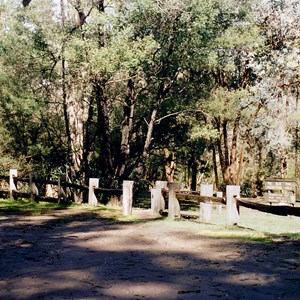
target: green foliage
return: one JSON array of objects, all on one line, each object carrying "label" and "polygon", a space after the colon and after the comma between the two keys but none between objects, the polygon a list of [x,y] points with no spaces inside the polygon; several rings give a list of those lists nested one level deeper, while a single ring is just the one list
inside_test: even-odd
[{"label": "green foliage", "polygon": [[[0,169],[28,164],[27,169],[38,168],[42,173],[57,172],[70,163],[72,155],[78,155],[80,168],[79,173],[101,174],[104,184],[107,179],[106,161],[102,129],[99,125],[100,104],[105,102],[107,111],[107,130],[112,156],[113,172],[116,177],[120,153],[122,134],[128,109],[133,108],[129,138],[129,153],[126,159],[126,177],[134,177],[144,150],[152,113],[156,112],[145,162],[148,173],[141,174],[151,181],[164,172],[163,148],[177,153],[178,170],[185,170],[192,160],[203,158],[205,149],[212,149],[219,139],[221,149],[225,143],[221,136],[226,127],[230,149],[233,126],[237,126],[237,152],[244,150],[244,162],[255,161],[257,156],[261,157],[260,173],[255,177],[245,166],[245,191],[250,193],[247,185],[252,179],[280,172],[279,158],[267,137],[271,126],[276,132],[276,104],[278,92],[273,92],[272,87],[280,86],[282,78],[289,83],[297,79],[297,27],[278,22],[278,16],[282,16],[282,20],[298,20],[287,3],[281,7],[272,6],[272,18],[265,18],[266,13],[257,1],[219,0],[173,0],[159,1],[151,0],[117,1],[104,11],[98,10],[92,1],[65,1],[65,21],[58,12],[60,8],[57,2],[37,0],[24,9],[18,1],[1,3],[0,38],[0,151],[1,155]],[[300,118],[295,111],[286,119],[290,126],[286,131],[290,131]],[[262,113],[255,115],[259,106],[265,106],[265,115],[274,108],[274,112],[267,117]],[[87,17],[82,24],[78,23],[79,10]],[[68,119],[72,115],[72,133],[68,132]],[[96,99],[95,86],[99,86],[102,94]],[[294,133],[292,146],[296,147],[298,137]],[[183,171],[177,178],[184,178]],[[276,80],[277,70],[281,75]],[[208,170],[212,169],[210,160]]]}]

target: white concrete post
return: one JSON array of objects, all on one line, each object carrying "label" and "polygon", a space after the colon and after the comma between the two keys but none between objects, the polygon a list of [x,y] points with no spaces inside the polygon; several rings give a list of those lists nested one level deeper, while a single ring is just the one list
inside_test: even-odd
[{"label": "white concrete post", "polygon": [[36,196],[40,195],[39,194],[38,188],[37,187],[34,181],[35,176],[36,177],[34,173],[30,173],[29,176],[30,193],[30,197],[32,201],[35,201]]},{"label": "white concrete post", "polygon": [[204,202],[200,203],[200,222],[211,223],[212,215],[212,203],[202,203]]},{"label": "white concrete post", "polygon": [[57,197],[57,193],[56,191],[51,184],[46,184],[45,195],[45,197],[51,198],[55,198]]},{"label": "white concrete post", "polygon": [[17,189],[17,188],[14,181],[13,177],[17,177],[17,169],[10,169],[9,176],[9,186],[10,198],[13,199],[13,192],[18,190]]},{"label": "white concrete post", "polygon": [[202,196],[213,197],[213,185],[211,184],[201,184],[200,187],[200,195]]},{"label": "white concrete post", "polygon": [[133,187],[134,181],[125,180],[124,182],[123,180],[123,213],[125,216],[133,214],[132,213],[133,193]]},{"label": "white concrete post", "polygon": [[222,198],[223,196],[223,192],[222,191],[218,191],[217,193],[217,197]]},{"label": "white concrete post", "polygon": [[[216,209],[218,214],[221,214],[222,212],[222,203],[218,203],[217,205],[216,203]],[[222,191],[218,191],[217,193],[217,197],[219,198],[223,198],[223,193]]]},{"label": "white concrete post", "polygon": [[97,200],[94,190],[94,188],[98,188],[99,186],[99,179],[97,178],[89,178],[89,189],[88,200],[88,204],[93,206],[97,206],[98,201]]},{"label": "white concrete post", "polygon": [[222,207],[223,207],[221,203],[217,203],[219,204],[216,204],[216,210],[218,214],[221,214],[222,212]]},{"label": "white concrete post", "polygon": [[240,186],[236,185],[229,185],[227,186],[226,187],[226,199],[227,219],[227,224],[230,225],[237,225],[239,221],[239,217],[240,218],[236,203],[236,198],[240,198]]},{"label": "white concrete post", "polygon": [[179,191],[180,189],[180,184],[178,183],[168,183],[169,192],[168,207],[168,217],[171,219],[175,219],[176,217],[180,217],[180,206],[178,201],[176,197],[176,191]]},{"label": "white concrete post", "polygon": [[167,189],[168,187],[168,182],[166,181],[156,181],[155,184],[155,188]]},{"label": "white concrete post", "polygon": [[[168,187],[168,182],[166,181],[156,181],[155,184],[155,188],[158,188],[162,190],[162,189],[166,189],[167,191]],[[159,209],[160,211],[164,211],[166,206],[165,204],[165,200],[163,196],[162,192],[160,192]]]},{"label": "white concrete post", "polygon": [[159,211],[164,210],[164,208],[162,204],[161,197],[162,199],[162,192],[161,188],[152,188],[151,191],[151,210],[156,213],[161,212]]}]

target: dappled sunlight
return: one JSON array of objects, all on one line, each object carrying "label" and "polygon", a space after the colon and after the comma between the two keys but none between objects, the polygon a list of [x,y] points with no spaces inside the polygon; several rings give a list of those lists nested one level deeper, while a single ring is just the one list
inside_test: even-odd
[{"label": "dappled sunlight", "polygon": [[76,271],[72,270],[61,272],[52,272],[48,273],[40,269],[39,272],[33,272],[29,270],[23,270],[23,275],[12,280],[10,286],[5,286],[5,290],[7,290],[7,298],[18,299],[21,295],[22,299],[31,299],[39,295],[51,294],[51,290],[59,291],[72,290],[76,290],[79,286],[81,281],[87,276],[87,272],[84,270],[81,271],[77,270]]},{"label": "dappled sunlight", "polygon": [[221,281],[228,284],[238,285],[249,286],[264,286],[276,284],[280,280],[280,276],[278,274],[274,274],[270,275],[270,274],[251,272],[247,272],[239,274],[230,274],[230,272],[229,271],[229,275],[219,280]]},{"label": "dappled sunlight", "polygon": [[[250,239],[246,240],[239,240],[233,237],[221,238],[221,231],[217,237],[205,235],[205,230],[217,233],[222,227],[196,223],[164,220],[130,223],[107,223],[103,220],[75,214],[67,217],[35,218],[14,217],[10,220],[1,221],[0,267],[3,271],[0,275],[0,298],[11,298],[39,299],[43,298],[92,299],[183,299],[206,299],[231,298],[257,299],[267,291],[265,299],[274,299],[279,292],[286,291],[293,297],[297,290],[297,278],[299,278],[299,243],[290,244],[287,249],[284,240],[279,243],[267,244]],[[245,230],[237,230],[241,232],[252,232]],[[228,229],[229,234],[234,229]]]},{"label": "dappled sunlight", "polygon": [[178,286],[174,284],[170,283],[150,282],[142,282],[138,283],[134,282],[120,282],[109,288],[104,291],[106,296],[116,297],[118,300],[123,298],[130,299],[132,296],[134,299],[143,298],[146,294],[147,299],[169,299],[175,297],[178,293]]}]

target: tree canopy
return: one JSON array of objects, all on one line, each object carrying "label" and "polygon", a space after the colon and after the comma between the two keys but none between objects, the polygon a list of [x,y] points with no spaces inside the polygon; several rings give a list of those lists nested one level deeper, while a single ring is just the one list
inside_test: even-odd
[{"label": "tree canopy", "polygon": [[150,184],[159,179],[175,180],[194,190],[202,180],[213,182],[219,188],[226,184],[241,184],[245,193],[258,193],[262,182],[268,176],[299,177],[299,72],[300,48],[299,33],[300,5],[297,0],[230,1],[214,0],[153,0],[109,1],[100,0],[20,1],[5,1],[0,6],[0,121],[0,169],[2,173],[15,166],[25,170],[34,170],[51,177],[65,172],[72,181],[85,182],[91,177],[100,177],[102,186],[119,187],[124,179],[132,179]]}]

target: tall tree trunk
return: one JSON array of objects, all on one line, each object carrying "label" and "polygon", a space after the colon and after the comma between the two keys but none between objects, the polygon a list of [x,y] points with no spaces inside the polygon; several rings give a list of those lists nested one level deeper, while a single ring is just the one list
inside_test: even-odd
[{"label": "tall tree trunk", "polygon": [[196,191],[197,189],[197,179],[198,173],[199,163],[198,159],[194,158],[192,161],[191,166],[192,171],[191,178],[191,189],[192,191]]},{"label": "tall tree trunk", "polygon": [[228,167],[230,163],[229,160],[229,153],[228,138],[227,125],[227,121],[225,120],[223,120],[221,124],[222,126],[223,143],[224,147],[224,162],[226,167]]},{"label": "tall tree trunk", "polygon": [[163,81],[162,81],[158,89],[156,98],[156,102],[151,114],[150,120],[149,120],[147,132],[143,150],[142,159],[142,167],[145,179],[147,176],[147,172],[148,166],[147,166],[150,147],[151,146],[152,138],[153,133],[156,120],[157,113],[160,106],[164,99],[164,97],[167,92],[170,88],[170,86],[166,89],[165,90],[165,85]]},{"label": "tall tree trunk", "polygon": [[97,131],[100,142],[103,166],[105,171],[104,175],[106,176],[108,188],[113,186],[114,171],[113,170],[113,161],[111,151],[110,127],[107,103],[107,99],[103,89],[104,83],[101,84],[96,78],[96,82],[94,84],[94,90],[97,107]]},{"label": "tall tree trunk", "polygon": [[133,122],[134,108],[135,99],[134,92],[134,82],[129,78],[127,86],[127,95],[125,99],[124,108],[124,113],[121,132],[122,131],[121,143],[120,152],[119,162],[117,174],[119,184],[125,179],[128,163],[130,155],[130,140]]},{"label": "tall tree trunk", "polygon": [[216,145],[212,144],[212,155],[213,165],[215,180],[215,184],[217,189],[221,188],[220,187],[219,184],[218,169],[216,155],[217,155],[216,152],[215,146]]},{"label": "tall tree trunk", "polygon": [[[299,174],[298,158],[299,152],[299,123],[297,119],[296,123],[295,132],[295,171],[294,169],[295,178],[298,178]],[[299,88],[297,85],[296,96],[296,111],[298,111],[299,107]]]},{"label": "tall tree trunk", "polygon": [[220,164],[221,168],[222,176],[224,183],[226,180],[226,170],[227,168],[223,152],[222,143],[222,132],[221,127],[220,120],[216,120],[217,127],[219,134],[219,136],[216,142],[217,147],[219,156]]},{"label": "tall tree trunk", "polygon": [[83,160],[83,171],[85,184],[88,185],[88,178],[90,177],[89,162],[89,157],[91,150],[93,142],[93,138],[91,135],[91,128],[93,123],[94,111],[94,101],[95,101],[94,97],[90,97],[90,101],[89,102],[87,119],[85,123],[84,132],[84,139]]},{"label": "tall tree trunk", "polygon": [[174,178],[176,167],[176,160],[175,155],[174,153],[170,153],[168,149],[166,148],[164,149],[165,167],[165,174],[167,182],[170,183],[174,182]]},{"label": "tall tree trunk", "polygon": [[237,184],[237,145],[239,132],[239,128],[240,124],[241,114],[239,113],[236,118],[234,123],[233,132],[231,149],[229,163],[228,175],[229,183],[232,184]]},{"label": "tall tree trunk", "polygon": [[158,110],[156,107],[152,110],[152,111],[149,123],[148,124],[147,134],[146,137],[144,145],[143,154],[143,161],[146,162],[148,155],[149,150],[150,148],[152,137],[153,132],[155,123]]},{"label": "tall tree trunk", "polygon": [[288,155],[285,148],[284,147],[283,145],[280,150],[281,167],[281,178],[286,178],[287,174],[287,163]]},{"label": "tall tree trunk", "polygon": [[[79,102],[75,100],[77,96],[74,91],[73,91],[67,86],[66,75],[65,48],[65,43],[64,40],[62,45],[61,62],[62,88],[63,111],[66,131],[68,154],[68,164],[67,171],[68,175],[72,182],[76,182],[80,177],[79,173],[80,173],[82,165],[83,143],[83,117],[84,113],[82,108]],[[60,0],[61,18],[61,27],[63,31],[65,27],[65,7],[64,0]],[[72,195],[76,203],[81,203],[83,200],[82,194],[80,193],[73,192]]]},{"label": "tall tree trunk", "polygon": [[236,174],[237,172],[236,184],[240,184],[240,183],[242,179],[242,173],[244,165],[244,154],[246,149],[249,145],[250,141],[250,132],[252,128],[254,122],[257,118],[260,111],[263,106],[263,103],[260,102],[257,107],[250,120],[247,125],[247,127],[245,133],[245,138],[244,138],[240,152],[239,159],[239,163],[237,167]]}]

